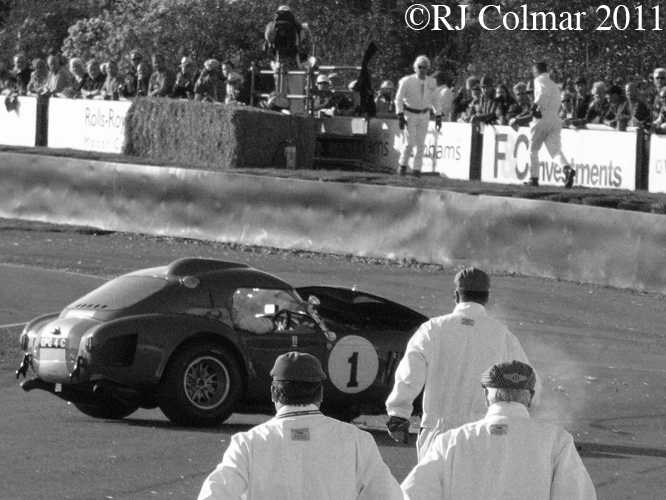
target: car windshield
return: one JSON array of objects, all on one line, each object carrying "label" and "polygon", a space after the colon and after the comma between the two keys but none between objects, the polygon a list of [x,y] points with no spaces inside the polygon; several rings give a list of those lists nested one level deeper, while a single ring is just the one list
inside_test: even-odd
[{"label": "car windshield", "polygon": [[156,293],[166,287],[168,283],[167,279],[162,279],[146,276],[138,276],[122,276],[108,282],[79,299],[68,306],[69,309],[79,309],[110,310],[126,308]]},{"label": "car windshield", "polygon": [[239,317],[261,317],[272,316],[281,310],[285,310],[303,314],[307,314],[306,306],[297,294],[288,290],[274,289],[242,288],[235,291],[233,298],[232,309],[234,320]]}]

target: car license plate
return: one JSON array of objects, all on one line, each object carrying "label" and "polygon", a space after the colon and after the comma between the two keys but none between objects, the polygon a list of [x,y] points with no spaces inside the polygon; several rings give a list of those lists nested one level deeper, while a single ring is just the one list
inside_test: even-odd
[{"label": "car license plate", "polygon": [[42,337],[40,341],[40,348],[51,348],[62,349],[66,348],[66,338]]}]

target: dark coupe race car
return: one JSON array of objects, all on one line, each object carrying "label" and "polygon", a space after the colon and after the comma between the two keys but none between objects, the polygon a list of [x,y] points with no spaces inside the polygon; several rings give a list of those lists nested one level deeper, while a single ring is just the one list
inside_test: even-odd
[{"label": "dark coupe race car", "polygon": [[277,356],[290,351],[308,352],[319,359],[326,372],[324,413],[348,420],[360,414],[383,414],[385,401],[391,389],[394,373],[411,335],[427,318],[411,309],[371,294],[349,289],[319,286],[295,289],[279,278],[242,264],[208,259],[184,258],[165,266],[137,271],[111,280],[65,308],[62,312],[40,317],[27,324],[19,340],[25,356],[16,376],[25,376],[30,368],[37,376],[20,384],[24,390],[43,389],[73,404],[82,412],[95,418],[122,419],[140,408],[160,408],[171,421],[181,426],[213,426],[221,424],[234,412],[271,413],[270,392],[270,371]]}]

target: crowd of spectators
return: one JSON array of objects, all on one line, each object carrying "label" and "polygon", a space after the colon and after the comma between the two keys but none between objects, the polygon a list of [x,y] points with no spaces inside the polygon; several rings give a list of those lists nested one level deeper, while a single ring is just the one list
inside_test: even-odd
[{"label": "crowd of spectators", "polygon": [[[131,50],[126,61],[69,59],[68,64],[59,56],[53,53],[45,59],[36,58],[30,62],[24,53],[14,55],[12,70],[0,68],[0,89],[5,94],[91,99],[128,100],[142,95],[248,105],[252,103],[284,110],[289,103],[274,106],[275,82],[271,75],[264,75],[255,67],[243,73],[237,70],[231,60],[207,59],[198,69],[193,58],[184,56],[175,70],[160,52],[146,58],[139,50]],[[564,127],[583,128],[589,124],[604,125],[620,131],[634,126],[658,133],[666,133],[666,68],[657,68],[653,75],[654,86],[646,88],[632,81],[622,85],[616,82],[590,82],[582,75],[561,85],[562,104],[560,115]],[[436,78],[442,103],[444,121],[509,125],[515,128],[530,124],[532,111],[532,82],[519,82],[511,87],[488,76],[468,78],[460,90],[455,90],[450,76],[437,70],[432,76]],[[353,90],[355,83],[336,85],[336,74],[319,72],[313,80],[313,110],[320,115],[356,115],[364,113],[358,107],[358,97]],[[377,116],[386,117],[395,116],[395,83],[385,79],[375,93]]]}]

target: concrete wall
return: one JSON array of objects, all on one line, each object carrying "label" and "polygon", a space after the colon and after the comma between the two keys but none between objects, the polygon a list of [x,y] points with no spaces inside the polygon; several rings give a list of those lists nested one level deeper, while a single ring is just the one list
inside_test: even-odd
[{"label": "concrete wall", "polygon": [[476,265],[488,269],[666,293],[666,216],[549,202],[390,187],[296,180],[207,171],[122,164],[5,153],[0,155],[0,216],[97,227],[112,230],[194,238],[284,248],[388,258],[411,258],[428,263]]}]

